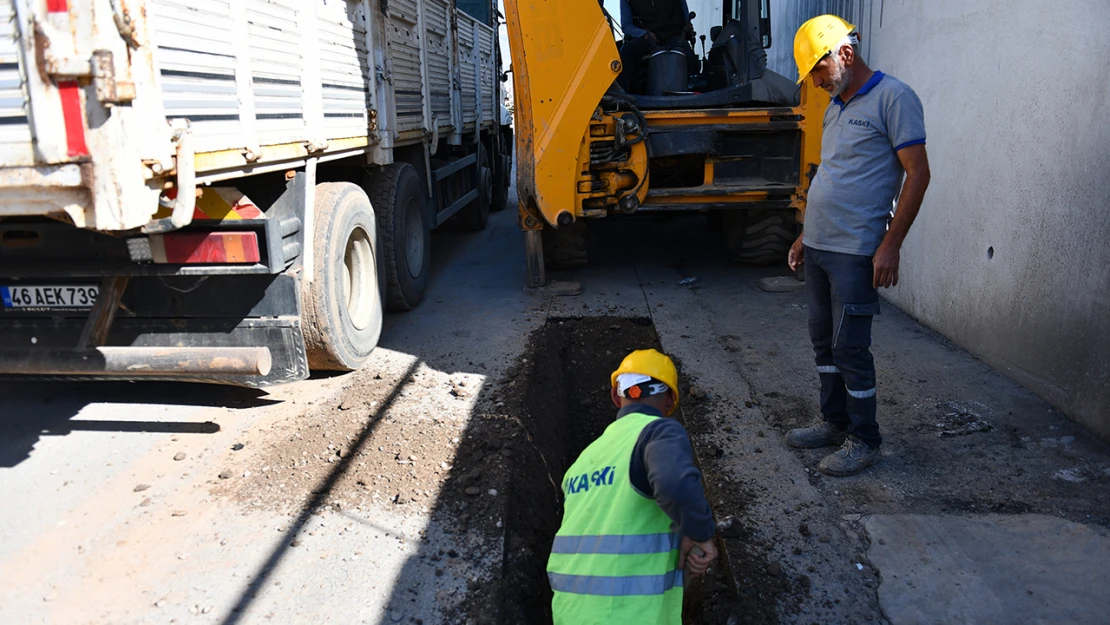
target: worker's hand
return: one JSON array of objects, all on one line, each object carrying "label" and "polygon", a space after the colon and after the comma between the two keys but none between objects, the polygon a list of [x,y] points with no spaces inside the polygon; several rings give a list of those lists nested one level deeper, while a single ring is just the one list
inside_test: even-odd
[{"label": "worker's hand", "polygon": [[650,31],[645,31],[644,39],[653,47],[658,45],[658,39],[655,34]]},{"label": "worker's hand", "polygon": [[681,542],[678,568],[686,570],[692,578],[704,574],[718,555],[717,547],[712,539],[708,541],[699,543],[687,537],[683,537]]},{"label": "worker's hand", "polygon": [[792,245],[788,253],[788,264],[792,271],[796,271],[804,262],[804,253],[803,236],[799,235],[797,239]]},{"label": "worker's hand", "polygon": [[873,283],[873,288],[889,288],[898,284],[898,276],[900,260],[900,246],[897,242],[887,239],[880,245],[873,258],[873,268],[874,272]]}]

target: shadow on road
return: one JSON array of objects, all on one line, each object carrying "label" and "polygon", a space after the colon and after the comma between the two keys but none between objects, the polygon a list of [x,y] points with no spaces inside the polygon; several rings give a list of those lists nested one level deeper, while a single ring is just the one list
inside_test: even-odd
[{"label": "shadow on road", "polygon": [[251,582],[244,590],[239,599],[222,623],[226,625],[235,625],[242,620],[265,587],[279,565],[314,513],[325,505],[340,479],[350,468],[353,461],[357,458],[379,424],[421,365],[419,360],[412,364],[408,370],[368,420],[357,438],[349,447],[349,452],[339,461],[322,482],[312,489],[312,496],[303,507],[301,512],[285,534],[285,538],[277,544],[265,562],[251,578]]},{"label": "shadow on road", "polygon": [[42,436],[65,436],[75,432],[161,433],[212,434],[220,431],[219,424],[209,421],[203,422],[164,420],[77,419],[87,408],[99,405],[152,406],[221,407],[236,410],[245,410],[280,403],[267,397],[266,392],[256,389],[183,383],[165,383],[95,382],[91,383],[43,382],[17,383],[7,382],[0,384],[0,396],[6,399],[0,414],[0,467],[11,468],[26,460]]}]

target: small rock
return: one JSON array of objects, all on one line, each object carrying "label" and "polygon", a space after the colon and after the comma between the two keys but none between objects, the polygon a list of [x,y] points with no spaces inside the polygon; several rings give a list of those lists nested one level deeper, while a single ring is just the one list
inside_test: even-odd
[{"label": "small rock", "polygon": [[459,556],[458,552],[454,549],[449,549],[446,553],[446,555],[450,558],[456,558]]},{"label": "small rock", "polygon": [[291,541],[290,546],[293,547],[298,547],[302,544],[300,539],[295,539]]},{"label": "small rock", "polygon": [[134,487],[133,492],[142,492],[149,489],[151,485],[145,484],[139,484]]},{"label": "small rock", "polygon": [[225,480],[230,478],[234,476],[233,475],[231,471],[229,471],[225,470],[218,474],[219,479]]},{"label": "small rock", "polygon": [[207,614],[208,613],[213,609],[212,606],[206,606],[201,609],[201,613],[203,614]]},{"label": "small rock", "polygon": [[801,523],[798,528],[799,534],[807,538],[811,536],[811,531],[807,524]]},{"label": "small rock", "polygon": [[848,514],[842,516],[842,519],[848,522],[858,522],[861,518],[861,514]]},{"label": "small rock", "polygon": [[153,603],[153,605],[157,608],[161,608],[165,606],[166,604],[166,600],[164,599],[160,599]]},{"label": "small rock", "polygon": [[350,409],[350,407],[345,404],[341,403],[338,407],[338,410],[342,411],[346,411]]},{"label": "small rock", "polygon": [[757,447],[754,449],[754,453],[760,454],[763,453],[761,448]]},{"label": "small rock", "polygon": [[394,610],[390,612],[390,620],[395,623],[401,622],[404,618],[404,613],[400,611]]},{"label": "small rock", "polygon": [[715,448],[714,453],[714,457],[718,459],[722,458],[725,454],[724,450],[721,448]]},{"label": "small rock", "polygon": [[1076,441],[1075,437],[1071,436],[1064,436],[1059,439],[1059,443],[1062,445],[1070,445]]},{"label": "small rock", "polygon": [[780,564],[776,562],[773,562],[768,565],[766,570],[768,574],[774,577],[778,577],[782,572],[782,568]]},{"label": "small rock", "polygon": [[1041,438],[1040,445],[1045,448],[1058,448],[1059,443],[1056,439],[1052,438]]},{"label": "small rock", "polygon": [[57,591],[52,589],[48,594],[43,597],[44,602],[49,602],[53,601],[57,599],[58,595]]},{"label": "small rock", "polygon": [[496,489],[489,489],[488,494],[491,496],[497,496],[498,492]]},{"label": "small rock", "polygon": [[694,399],[703,399],[707,396],[705,392],[700,386],[694,385],[689,388],[688,394]]},{"label": "small rock", "polygon": [[243,443],[236,443],[230,448],[234,451],[238,451],[242,450],[245,446]]},{"label": "small rock", "polygon": [[183,452],[179,452],[174,455],[173,460],[176,461],[182,461],[186,458],[186,454]]},{"label": "small rock", "polygon": [[182,517],[186,515],[187,515],[187,511],[181,510],[176,510],[171,513],[171,516],[176,517]]},{"label": "small rock", "polygon": [[141,507],[148,507],[151,503],[151,498],[147,497],[138,505]]}]

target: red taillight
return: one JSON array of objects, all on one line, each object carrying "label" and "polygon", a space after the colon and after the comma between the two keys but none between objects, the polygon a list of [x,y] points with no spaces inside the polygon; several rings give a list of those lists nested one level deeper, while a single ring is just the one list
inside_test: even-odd
[{"label": "red taillight", "polygon": [[260,261],[260,255],[257,234],[253,232],[229,232],[223,231],[204,233],[197,232],[177,233],[150,236],[150,242],[152,258],[155,263],[186,264],[221,264],[256,263]]}]

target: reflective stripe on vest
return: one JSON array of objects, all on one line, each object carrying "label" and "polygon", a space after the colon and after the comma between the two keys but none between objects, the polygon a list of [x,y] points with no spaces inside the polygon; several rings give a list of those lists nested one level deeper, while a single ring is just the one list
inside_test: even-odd
[{"label": "reflective stripe on vest", "polygon": [[635,555],[659,553],[665,553],[679,548],[681,537],[674,533],[660,533],[656,534],[632,535],[597,535],[575,536],[555,536],[551,553],[562,554],[606,554]]},{"label": "reflective stripe on vest", "polygon": [[619,596],[648,595],[658,595],[677,587],[681,588],[684,582],[682,570],[673,570],[661,575],[625,576],[619,577],[575,575],[548,573],[550,584],[553,591],[584,595]]}]

